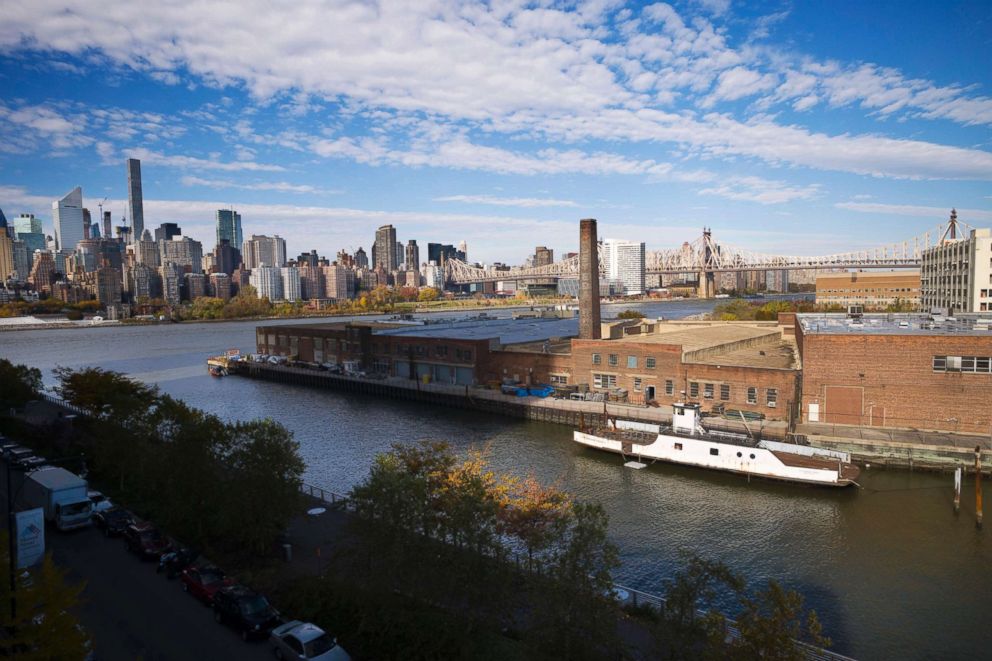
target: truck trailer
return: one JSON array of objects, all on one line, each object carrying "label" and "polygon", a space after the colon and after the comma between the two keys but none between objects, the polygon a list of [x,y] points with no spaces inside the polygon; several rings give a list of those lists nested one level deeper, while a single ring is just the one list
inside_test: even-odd
[{"label": "truck trailer", "polygon": [[27,508],[43,508],[45,520],[52,523],[59,530],[63,531],[87,526],[91,524],[92,503],[88,495],[88,485],[86,480],[62,468],[56,467],[44,467],[25,476],[22,492],[22,499]]}]

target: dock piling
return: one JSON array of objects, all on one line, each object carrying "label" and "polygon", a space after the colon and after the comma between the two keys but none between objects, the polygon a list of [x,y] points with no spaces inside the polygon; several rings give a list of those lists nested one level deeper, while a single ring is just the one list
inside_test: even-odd
[{"label": "dock piling", "polygon": [[954,476],[954,497],[953,501],[954,513],[958,514],[960,510],[960,504],[962,480],[962,469],[960,466],[955,469]]},{"label": "dock piling", "polygon": [[975,458],[976,480],[975,490],[976,500],[976,527],[980,529],[982,526],[983,515],[982,508],[981,473],[981,446],[976,446],[975,451]]}]

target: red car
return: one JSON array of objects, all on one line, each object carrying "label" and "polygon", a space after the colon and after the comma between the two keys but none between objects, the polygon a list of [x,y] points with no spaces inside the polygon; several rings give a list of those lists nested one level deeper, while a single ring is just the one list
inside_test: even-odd
[{"label": "red car", "polygon": [[226,577],[219,568],[211,566],[199,566],[197,567],[189,567],[182,572],[180,576],[184,591],[188,592],[208,605],[212,605],[215,593],[220,589],[233,584],[233,580]]}]

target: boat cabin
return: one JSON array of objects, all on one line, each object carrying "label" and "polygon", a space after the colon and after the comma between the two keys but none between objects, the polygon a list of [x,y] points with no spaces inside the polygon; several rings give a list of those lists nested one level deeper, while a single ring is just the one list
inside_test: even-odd
[{"label": "boat cabin", "polygon": [[699,404],[693,403],[675,403],[673,406],[672,429],[676,433],[686,434],[691,436],[704,433],[701,424],[701,408]]}]

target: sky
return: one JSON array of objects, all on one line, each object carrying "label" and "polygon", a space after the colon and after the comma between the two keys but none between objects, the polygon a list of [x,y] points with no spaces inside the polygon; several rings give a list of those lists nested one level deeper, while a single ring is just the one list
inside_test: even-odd
[{"label": "sky", "polygon": [[253,0],[202,2],[5,0],[0,8],[0,207],[8,217],[34,212],[51,234],[51,202],[79,185],[95,218],[101,201],[117,223],[126,212],[126,157],[142,160],[145,227],[171,221],[212,249],[216,208],[234,208],[242,214],[244,234],[280,234],[291,256],[313,249],[331,258],[341,249],[370,248],[376,227],[392,222],[401,241],[453,243],[467,241],[470,261],[520,263],[540,244],[563,252],[577,249],[579,218],[598,218],[601,236],[647,242],[647,250],[662,250],[697,238],[705,225],[722,244],[772,254],[823,255],[910,240],[945,221],[952,206],[971,227],[992,226],[992,3],[895,1],[747,2],[700,0],[670,3],[457,1],[366,2]]}]

